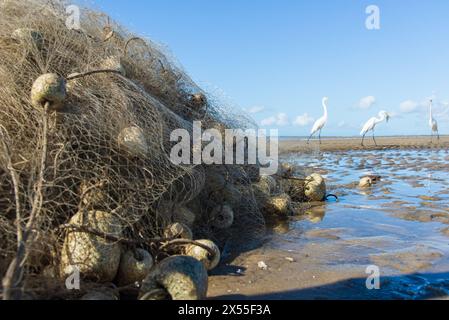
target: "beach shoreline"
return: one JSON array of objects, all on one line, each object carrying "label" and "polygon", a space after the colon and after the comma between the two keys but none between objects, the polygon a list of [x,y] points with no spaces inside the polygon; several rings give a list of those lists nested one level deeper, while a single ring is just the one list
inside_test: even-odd
[{"label": "beach shoreline", "polygon": [[441,136],[439,142],[437,142],[436,137],[431,145],[430,136],[393,136],[391,137],[376,137],[377,147],[370,136],[366,138],[364,147],[361,146],[361,138],[352,137],[330,138],[323,138],[321,143],[321,145],[317,139],[311,140],[309,144],[307,144],[307,140],[302,138],[284,138],[279,141],[279,154],[298,153],[329,152],[357,150],[376,150],[399,149],[438,149],[449,148],[449,136]]}]

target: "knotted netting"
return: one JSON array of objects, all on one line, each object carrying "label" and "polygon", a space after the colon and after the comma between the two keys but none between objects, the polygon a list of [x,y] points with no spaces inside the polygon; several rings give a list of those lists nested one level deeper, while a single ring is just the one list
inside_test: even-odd
[{"label": "knotted netting", "polygon": [[[7,266],[17,253],[18,244],[28,229],[25,277],[29,275],[40,276],[48,266],[57,266],[66,232],[64,228],[77,213],[95,210],[114,214],[123,230],[121,237],[142,242],[162,236],[165,226],[181,218],[183,210],[192,212],[191,223],[197,237],[208,237],[222,244],[237,239],[253,239],[264,229],[264,221],[253,196],[251,186],[253,179],[247,166],[174,165],[170,160],[170,135],[173,130],[182,128],[192,132],[192,121],[202,121],[203,129],[249,128],[254,126],[251,120],[230,108],[197,86],[178,64],[155,43],[135,36],[122,28],[105,15],[85,9],[81,11],[80,30],[67,28],[66,2],[60,1],[26,0],[1,0],[0,6],[0,275],[4,275]],[[56,75],[66,82],[66,93],[62,106],[54,111],[49,104],[37,106],[30,92],[37,78],[46,74]],[[235,216],[233,225],[225,230],[213,226],[211,210],[225,203],[232,204]],[[216,174],[222,182],[215,185],[209,178]]]}]

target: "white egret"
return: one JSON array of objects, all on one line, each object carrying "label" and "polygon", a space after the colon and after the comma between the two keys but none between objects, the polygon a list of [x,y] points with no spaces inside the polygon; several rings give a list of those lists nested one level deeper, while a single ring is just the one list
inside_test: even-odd
[{"label": "white egret", "polygon": [[437,135],[438,140],[439,142],[440,138],[438,130],[438,125],[437,121],[433,118],[432,108],[433,100],[430,100],[430,114],[429,125],[431,129],[431,144],[433,141],[433,137],[435,132]]},{"label": "white egret", "polygon": [[375,139],[374,132],[376,125],[384,121],[389,121],[390,117],[390,115],[385,111],[380,111],[378,115],[378,117],[374,117],[368,120],[364,126],[360,134],[362,136],[363,136],[361,145],[364,146],[364,141],[366,134],[370,131],[372,131],[373,137],[373,141],[377,147],[377,143]]},{"label": "white egret", "polygon": [[316,121],[311,131],[311,134],[307,142],[308,145],[309,143],[311,138],[317,133],[319,133],[319,140],[321,145],[321,132],[323,128],[326,124],[328,119],[328,115],[327,106],[328,98],[326,97],[325,96],[322,100],[322,104],[324,111],[324,115]]}]

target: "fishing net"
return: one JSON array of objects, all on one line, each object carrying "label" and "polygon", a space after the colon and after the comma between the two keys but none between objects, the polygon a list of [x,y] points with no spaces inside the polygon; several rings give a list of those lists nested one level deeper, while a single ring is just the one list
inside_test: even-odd
[{"label": "fishing net", "polygon": [[[197,86],[175,61],[159,45],[131,34],[102,14],[84,8],[81,13],[81,30],[72,30],[66,27],[66,4],[61,1],[27,0],[16,1],[0,0],[0,196],[0,275],[4,275],[7,266],[16,254],[19,240],[28,227],[30,234],[26,239],[25,279],[40,277],[48,266],[58,266],[66,231],[65,227],[78,212],[109,212],[117,219],[121,229],[120,236],[129,241],[144,243],[161,236],[165,227],[176,220],[181,209],[193,213],[193,228],[197,237],[207,237],[222,245],[237,239],[255,239],[264,228],[264,220],[257,206],[251,187],[257,166],[235,166],[175,165],[170,161],[170,133],[179,127],[192,133],[192,120],[202,121],[203,129],[254,128],[254,123]],[[46,82],[60,78],[67,81],[63,104],[53,111],[49,103],[39,106],[30,92],[37,78],[45,74],[53,74],[54,78],[45,80],[39,89],[45,89]],[[210,211],[226,202],[233,206],[235,219],[231,228],[223,230],[212,227]],[[210,175],[222,176],[224,183],[216,185],[208,183]],[[85,74],[94,70],[107,70],[103,72]]]}]

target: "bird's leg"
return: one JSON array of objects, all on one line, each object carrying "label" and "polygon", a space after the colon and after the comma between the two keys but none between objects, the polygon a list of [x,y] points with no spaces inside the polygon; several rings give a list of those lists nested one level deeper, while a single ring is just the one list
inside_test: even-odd
[{"label": "bird's leg", "polygon": [[311,134],[307,141],[307,144],[309,144],[311,139],[313,136],[313,134]]},{"label": "bird's leg", "polygon": [[366,134],[367,133],[363,134],[361,145],[363,148],[364,146],[364,141]]},{"label": "bird's leg", "polygon": [[431,132],[431,144],[433,144],[433,129]]},{"label": "bird's leg", "polygon": [[438,129],[437,131],[437,135],[438,143],[440,141],[440,137]]},{"label": "bird's leg", "polygon": [[372,133],[372,137],[375,144],[377,147],[377,143],[375,139],[375,134],[373,129]]},{"label": "bird's leg", "polygon": [[319,135],[319,143],[321,146],[321,130],[320,128]]}]

